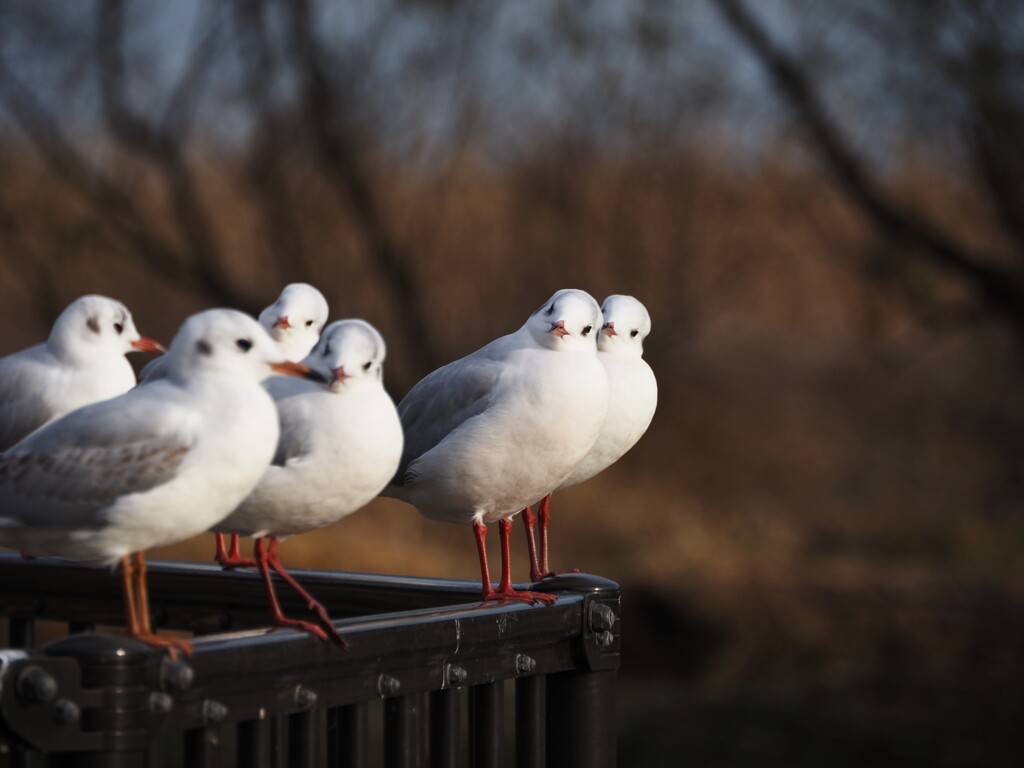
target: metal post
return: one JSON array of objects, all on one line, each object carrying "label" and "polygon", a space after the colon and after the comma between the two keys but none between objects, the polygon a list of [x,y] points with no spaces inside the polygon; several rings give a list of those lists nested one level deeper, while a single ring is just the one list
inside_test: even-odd
[{"label": "metal post", "polygon": [[596,672],[567,672],[547,676],[547,733],[558,736],[547,739],[547,765],[562,768],[613,768],[616,764],[616,722],[615,717],[616,669]]},{"label": "metal post", "polygon": [[270,748],[270,723],[264,718],[256,720],[246,721],[239,724],[237,734],[237,756],[236,763],[239,768],[270,768],[271,763]]},{"label": "metal post", "polygon": [[363,768],[367,765],[368,719],[368,706],[365,702],[332,709],[328,711],[327,739],[328,765],[332,768]]},{"label": "metal post", "polygon": [[320,733],[317,727],[319,720],[320,710],[295,713],[289,717],[289,768],[313,768],[320,763],[319,737]]},{"label": "metal post", "polygon": [[503,721],[503,682],[476,685],[470,688],[470,763],[473,768],[501,768],[502,763]]},{"label": "metal post", "polygon": [[545,676],[538,675],[516,679],[516,768],[545,768]]},{"label": "metal post", "polygon": [[220,727],[215,725],[210,727],[192,729],[186,732],[185,739],[185,764],[191,768],[214,768],[219,765],[218,759],[220,752]]},{"label": "metal post", "polygon": [[403,696],[385,699],[384,704],[384,768],[417,768],[419,761],[417,731],[417,709],[414,696]]},{"label": "metal post", "polygon": [[461,703],[462,689],[450,688],[430,693],[430,768],[459,768],[461,761]]}]

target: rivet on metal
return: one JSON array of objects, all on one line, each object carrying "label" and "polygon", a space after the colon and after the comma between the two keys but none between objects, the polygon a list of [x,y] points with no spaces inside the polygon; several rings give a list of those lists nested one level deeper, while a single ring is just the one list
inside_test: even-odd
[{"label": "rivet on metal", "polygon": [[317,701],[317,694],[312,690],[301,685],[296,687],[295,692],[295,705],[302,709],[307,709],[312,707]]},{"label": "rivet on metal", "polygon": [[28,666],[18,675],[17,690],[22,699],[31,704],[52,702],[56,698],[58,691],[58,685],[56,681],[50,674],[40,667],[36,666]]},{"label": "rivet on metal", "polygon": [[595,603],[591,606],[590,615],[590,623],[592,631],[597,632],[611,630],[614,625],[616,619],[616,615],[610,606],[602,603]]},{"label": "rivet on metal", "polygon": [[173,708],[173,698],[168,694],[161,692],[151,692],[149,700],[149,709],[152,714],[168,714]]},{"label": "rivet on metal", "polygon": [[517,674],[528,674],[533,672],[536,668],[537,664],[535,659],[525,654],[516,654],[515,659],[515,669]]},{"label": "rivet on metal", "polygon": [[81,716],[81,711],[79,706],[74,702],[65,698],[60,698],[55,701],[51,709],[51,716],[54,722],[61,724],[73,724],[78,722]]},{"label": "rivet on metal", "polygon": [[381,674],[378,680],[378,690],[381,696],[393,696],[400,690],[401,684],[399,680],[387,674]]},{"label": "rivet on metal", "polygon": [[450,664],[446,666],[446,680],[449,685],[456,686],[461,685],[468,678],[468,674],[467,670],[457,665]]},{"label": "rivet on metal", "polygon": [[187,690],[191,685],[194,679],[194,671],[191,666],[184,662],[166,657],[161,661],[160,674],[160,680],[163,687],[179,692]]},{"label": "rivet on metal", "polygon": [[223,703],[208,699],[203,702],[203,707],[202,712],[204,720],[208,723],[216,723],[221,721],[228,715],[228,709]]},{"label": "rivet on metal", "polygon": [[614,635],[609,631],[604,631],[597,634],[595,638],[597,645],[604,648],[610,647],[614,642]]}]

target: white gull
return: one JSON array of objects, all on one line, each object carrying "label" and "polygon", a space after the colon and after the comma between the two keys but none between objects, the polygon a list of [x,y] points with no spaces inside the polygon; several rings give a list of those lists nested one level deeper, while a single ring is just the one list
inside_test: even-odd
[{"label": "white gull", "polygon": [[[537,309],[517,332],[500,338],[473,353],[436,370],[420,381],[398,405],[405,434],[405,447],[399,471],[384,493],[409,502],[428,518],[473,526],[481,569],[484,600],[514,599],[551,602],[551,595],[512,589],[508,548],[510,518],[558,486],[594,445],[604,421],[608,395],[606,376],[596,354],[596,336],[602,322],[599,304],[585,291],[564,288]],[[498,521],[502,545],[502,578],[496,591],[491,586],[484,544],[487,523]]]},{"label": "white gull", "polygon": [[136,329],[130,312],[122,303],[102,296],[86,295],[73,302],[57,317],[47,341],[0,359],[0,450],[5,450],[43,425],[81,407],[120,395],[132,388],[136,382],[135,374],[124,355],[131,351],[163,352],[163,347],[153,340],[141,336]]},{"label": "white gull", "polygon": [[167,377],[144,387],[137,387],[120,396],[79,409],[42,428],[0,456],[0,545],[42,554],[122,564],[129,626],[132,635],[149,643],[189,649],[187,642],[157,638],[149,626],[142,555],[144,549],[179,541],[209,529],[236,507],[257,483],[273,457],[279,430],[274,403],[259,383],[274,370],[314,375],[302,366],[286,363],[272,340],[254,320],[235,310],[210,310],[190,317],[178,332],[168,352]]}]

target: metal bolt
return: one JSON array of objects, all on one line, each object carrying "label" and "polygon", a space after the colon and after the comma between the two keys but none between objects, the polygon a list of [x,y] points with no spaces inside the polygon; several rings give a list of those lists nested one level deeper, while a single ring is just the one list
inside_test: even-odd
[{"label": "metal bolt", "polygon": [[51,716],[54,722],[61,724],[73,724],[78,722],[81,716],[81,711],[79,706],[74,702],[66,698],[62,698],[55,701],[51,709]]},{"label": "metal bolt", "polygon": [[446,668],[446,679],[448,684],[454,686],[462,685],[468,677],[468,673],[467,670],[459,666],[450,663]]},{"label": "metal bolt", "polygon": [[296,687],[295,692],[295,705],[302,709],[307,709],[313,707],[317,700],[317,694],[312,690],[301,685]]},{"label": "metal bolt", "polygon": [[161,692],[151,692],[149,700],[149,709],[151,713],[161,715],[169,713],[173,708],[173,698],[168,694]]},{"label": "metal bolt", "polygon": [[399,680],[389,675],[381,674],[378,681],[378,690],[381,696],[394,696],[401,689],[401,684]]},{"label": "metal bolt", "polygon": [[614,625],[616,619],[616,615],[610,606],[602,603],[595,603],[591,605],[590,616],[590,624],[592,631],[597,632],[611,630]]},{"label": "metal bolt", "polygon": [[179,692],[187,690],[191,685],[194,679],[194,671],[192,667],[184,662],[164,657],[161,663],[159,676],[162,687]]},{"label": "metal bolt", "polygon": [[595,639],[598,646],[604,648],[610,647],[614,642],[614,635],[609,631],[603,631],[596,635]]},{"label": "metal bolt", "polygon": [[37,703],[49,703],[56,698],[58,691],[58,685],[55,679],[43,669],[37,666],[28,666],[18,675],[17,691],[25,702],[30,704]]},{"label": "metal bolt", "polygon": [[203,702],[202,712],[204,720],[208,723],[216,723],[221,721],[228,715],[228,709],[223,703],[208,699]]},{"label": "metal bolt", "polygon": [[536,668],[537,664],[535,659],[525,654],[517,654],[515,657],[515,669],[517,674],[528,674],[533,672]]}]

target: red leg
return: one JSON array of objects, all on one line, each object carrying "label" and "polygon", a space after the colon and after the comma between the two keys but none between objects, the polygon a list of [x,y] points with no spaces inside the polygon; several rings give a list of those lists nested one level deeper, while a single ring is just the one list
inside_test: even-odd
[{"label": "red leg", "polygon": [[277,538],[271,538],[269,550],[269,563],[279,575],[284,580],[301,596],[306,600],[308,609],[317,615],[330,639],[343,648],[349,648],[348,643],[335,629],[332,620],[325,607],[294,579],[285,569],[278,556],[278,548],[279,542]]},{"label": "red leg", "polygon": [[[550,506],[551,494],[549,494],[540,501],[538,515],[540,523],[540,564],[536,575],[531,571],[531,577],[533,581],[559,575],[550,569],[548,557],[548,527],[550,519]],[[579,569],[572,569],[567,573],[579,573]]]},{"label": "red leg", "polygon": [[[327,632],[316,624],[286,617],[279,604],[273,584],[270,567],[284,577],[284,569],[276,559],[276,548],[272,541],[270,553],[264,549],[264,538],[256,538],[254,548],[254,552],[257,566],[263,580],[270,608],[273,625],[297,629],[308,632],[326,641],[330,639]],[[293,582],[289,576],[285,579]]]},{"label": "red leg", "polygon": [[128,629],[130,636],[153,647],[166,648],[171,658],[176,658],[179,650],[191,657],[193,649],[191,643],[183,639],[159,636],[152,631],[148,604],[148,590],[146,584],[146,570],[143,552],[137,552],[130,558],[125,556],[121,561]]},{"label": "red leg", "polygon": [[218,531],[215,535],[216,546],[215,561],[219,564],[226,570],[230,570],[241,567],[257,567],[257,561],[241,557],[239,535],[235,534],[231,534],[231,540],[230,551],[225,550],[224,535]]},{"label": "red leg", "polygon": [[531,581],[535,582],[543,577],[540,567],[534,532],[534,524],[537,519],[529,505],[522,512],[522,517],[527,538],[527,542],[530,560],[530,575]]},{"label": "red leg", "polygon": [[[546,593],[515,590],[512,585],[511,573],[510,534],[512,526],[511,520],[506,518],[499,521],[499,532],[501,544],[502,560],[502,575],[497,590],[488,590],[484,596],[484,601],[498,601],[502,602],[519,601],[533,604],[538,602],[548,604],[554,603],[557,599],[552,595]],[[478,537],[478,541],[482,542],[482,538]]]},{"label": "red leg", "polygon": [[484,600],[488,600],[493,591],[491,584],[487,559],[485,542],[487,531],[486,527],[481,521],[476,521],[473,525],[474,534],[476,539],[478,554],[480,563],[482,583],[482,596]]}]

